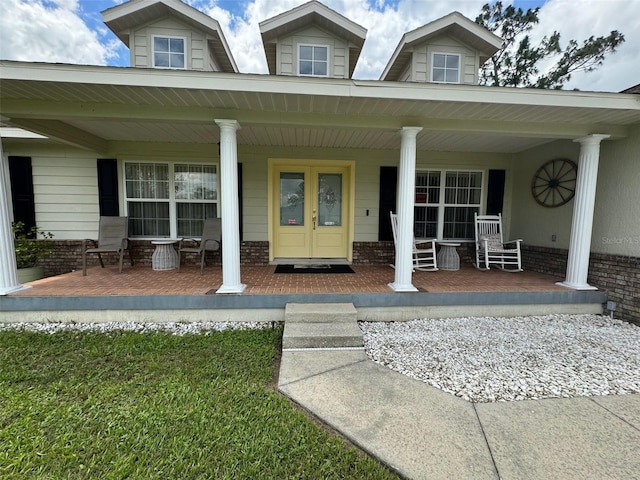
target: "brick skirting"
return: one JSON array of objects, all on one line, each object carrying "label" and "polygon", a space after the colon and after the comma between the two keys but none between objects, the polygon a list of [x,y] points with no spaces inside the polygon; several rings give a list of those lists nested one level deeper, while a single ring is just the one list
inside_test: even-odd
[{"label": "brick skirting", "polygon": [[[589,267],[588,284],[608,292],[609,300],[617,302],[617,306],[614,316],[621,319],[640,325],[640,257],[637,257],[591,253]],[[566,273],[568,250],[523,245],[523,267],[527,270],[552,274],[564,278]]]}]

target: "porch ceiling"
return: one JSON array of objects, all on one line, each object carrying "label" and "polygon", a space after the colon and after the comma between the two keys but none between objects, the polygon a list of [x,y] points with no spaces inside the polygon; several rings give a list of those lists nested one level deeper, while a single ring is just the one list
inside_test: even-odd
[{"label": "porch ceiling", "polygon": [[400,141],[397,131],[407,125],[424,127],[418,138],[419,150],[517,152],[560,138],[574,138],[592,133],[605,133],[617,138],[626,136],[629,125],[640,123],[640,97],[632,95],[580,92],[551,91],[370,81],[360,81],[176,71],[162,71],[139,69],[42,64],[1,61],[0,66],[0,112],[5,122],[60,140],[107,154],[113,141],[192,143],[217,143],[219,131],[212,119],[223,118],[237,119],[242,127],[238,134],[239,145],[398,149]]}]

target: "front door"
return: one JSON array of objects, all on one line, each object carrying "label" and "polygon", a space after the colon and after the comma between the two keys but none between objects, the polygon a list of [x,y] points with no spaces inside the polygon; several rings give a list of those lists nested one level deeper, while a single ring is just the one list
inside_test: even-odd
[{"label": "front door", "polygon": [[350,200],[350,168],[346,166],[325,165],[319,166],[278,165],[273,168],[273,208],[272,217],[273,239],[273,258],[349,258]]}]

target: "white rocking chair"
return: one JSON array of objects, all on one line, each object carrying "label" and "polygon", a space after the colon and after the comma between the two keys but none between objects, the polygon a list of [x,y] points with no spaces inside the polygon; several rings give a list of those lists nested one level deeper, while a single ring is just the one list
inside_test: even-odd
[{"label": "white rocking chair", "polygon": [[[437,271],[436,249],[435,244],[435,239],[417,240],[413,238],[412,254],[413,266],[413,270],[426,271]],[[397,252],[397,215],[390,211],[390,216],[394,241],[394,245]],[[426,245],[422,249],[418,245]],[[395,268],[395,264],[391,266]]]},{"label": "white rocking chair", "polygon": [[504,242],[502,234],[502,223],[501,214],[495,215],[479,215],[475,213],[475,230],[476,252],[475,267],[481,270],[488,270],[492,264],[505,271],[514,272],[518,272],[523,271],[521,264],[521,251],[520,247],[522,239],[515,240]]}]

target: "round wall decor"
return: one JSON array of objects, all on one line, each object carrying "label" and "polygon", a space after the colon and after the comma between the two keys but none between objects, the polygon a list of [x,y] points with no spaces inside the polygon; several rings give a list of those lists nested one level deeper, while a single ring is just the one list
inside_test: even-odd
[{"label": "round wall decor", "polygon": [[572,160],[562,158],[551,160],[543,164],[535,173],[532,180],[531,187],[532,194],[537,203],[546,207],[557,207],[565,204],[573,198],[575,192],[577,173],[577,166]]}]

